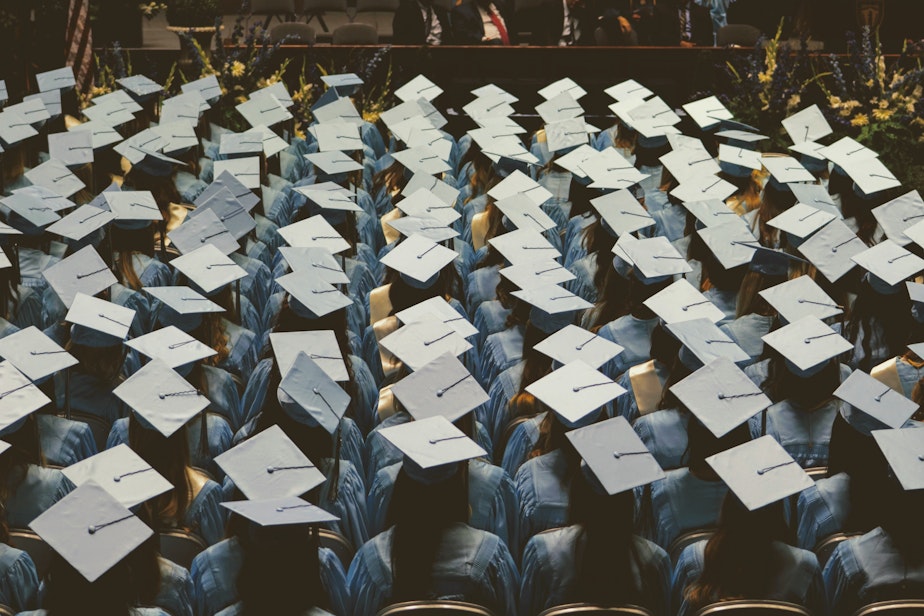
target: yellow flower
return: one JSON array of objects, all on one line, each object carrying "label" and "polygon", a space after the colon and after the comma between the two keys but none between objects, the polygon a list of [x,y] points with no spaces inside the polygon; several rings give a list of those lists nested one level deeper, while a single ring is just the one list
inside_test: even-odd
[{"label": "yellow flower", "polygon": [[770,72],[763,72],[758,74],[758,79],[760,83],[768,83],[772,81],[772,76]]},{"label": "yellow flower", "polygon": [[799,94],[793,94],[787,102],[787,109],[793,109],[799,106],[801,102],[801,98]]},{"label": "yellow flower", "polygon": [[238,61],[234,61],[230,68],[231,75],[235,77],[241,77],[244,73],[246,68],[244,64]]},{"label": "yellow flower", "polygon": [[832,108],[836,108],[840,106],[842,103],[841,98],[836,96],[832,96],[830,97],[829,98],[829,104]]},{"label": "yellow flower", "polygon": [[924,87],[917,85],[912,92],[912,97],[916,99],[919,99],[923,94],[924,96]]},{"label": "yellow flower", "polygon": [[840,117],[847,117],[851,114],[851,110],[852,109],[844,107],[846,108],[842,108],[839,112]]},{"label": "yellow flower", "polygon": [[894,110],[880,109],[874,109],[872,112],[873,118],[879,121],[885,121],[889,120],[894,113]]},{"label": "yellow flower", "polygon": [[869,117],[865,114],[858,114],[852,118],[850,122],[852,126],[860,127],[865,126],[869,124]]},{"label": "yellow flower", "polygon": [[889,104],[888,100],[880,100],[878,104],[879,108],[883,110],[888,108]]}]

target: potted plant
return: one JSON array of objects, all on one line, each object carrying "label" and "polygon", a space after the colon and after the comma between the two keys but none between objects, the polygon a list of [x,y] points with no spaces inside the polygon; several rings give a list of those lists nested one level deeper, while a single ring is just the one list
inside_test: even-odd
[{"label": "potted plant", "polygon": [[169,25],[168,29],[176,33],[180,36],[187,35],[192,36],[203,49],[210,49],[213,37],[216,31],[216,21],[220,16],[219,0],[166,0],[166,15]]}]

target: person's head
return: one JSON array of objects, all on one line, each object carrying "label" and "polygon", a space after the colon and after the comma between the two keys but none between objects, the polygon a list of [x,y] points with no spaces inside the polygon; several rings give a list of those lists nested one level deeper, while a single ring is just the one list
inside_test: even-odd
[{"label": "person's head", "polygon": [[[150,512],[150,516],[155,523],[170,522],[181,525],[192,496],[189,476],[190,458],[186,426],[181,427],[169,437],[165,437],[158,431],[132,413],[129,420],[129,446],[154,469],[163,476],[174,486],[172,490],[146,502],[143,507]],[[201,421],[198,417],[191,421]]]},{"label": "person's head", "polygon": [[64,348],[80,362],[74,369],[79,372],[96,378],[102,381],[115,385],[120,378],[126,349],[120,344],[114,344],[103,346],[97,346],[93,344],[83,344],[83,339],[78,336],[75,340],[74,333]]},{"label": "person's head", "polygon": [[840,383],[840,365],[836,358],[825,361],[821,367],[813,367],[808,373],[799,373],[797,368],[774,350],[765,345],[765,354],[769,356],[767,377],[760,387],[774,403],[785,400],[796,406],[806,410],[818,408],[828,402]]},{"label": "person's head", "polygon": [[[907,294],[898,286],[899,292],[891,293],[891,289],[883,288],[871,281],[870,277],[866,275],[860,285],[845,327],[845,337],[854,344],[860,343],[861,357],[857,367],[866,371],[871,370],[877,362],[877,347],[884,347],[889,356],[898,356],[903,354],[908,343],[917,341],[908,339],[909,333],[914,331],[911,303]],[[890,294],[882,293],[889,290]]]},{"label": "person's head", "polygon": [[850,532],[865,532],[873,528],[878,524],[884,495],[883,491],[888,481],[889,469],[885,458],[872,436],[854,428],[841,413],[837,413],[832,426],[829,449],[828,466],[828,477],[845,472],[850,478],[849,511],[843,527]]},{"label": "person's head", "polygon": [[143,285],[140,279],[140,272],[135,272],[133,253],[140,253],[150,256],[154,256],[154,237],[155,225],[148,224],[140,228],[133,229],[125,228],[112,224],[108,231],[114,255],[114,270],[121,284],[137,291],[141,289]]},{"label": "person's head", "polygon": [[907,563],[920,564],[924,558],[924,535],[920,529],[920,516],[924,508],[924,490],[904,490],[896,478],[890,477],[884,484],[882,499],[879,503],[881,519],[880,525],[889,536]]},{"label": "person's head", "polygon": [[750,441],[750,431],[747,423],[742,424],[721,437],[716,437],[696,416],[691,416],[688,424],[687,431],[688,442],[686,456],[687,465],[692,473],[701,479],[712,481],[720,481],[719,477],[707,462],[706,458]]}]

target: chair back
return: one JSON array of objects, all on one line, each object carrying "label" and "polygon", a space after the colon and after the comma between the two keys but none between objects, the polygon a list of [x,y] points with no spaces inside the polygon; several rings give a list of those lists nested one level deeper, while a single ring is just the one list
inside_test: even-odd
[{"label": "chair back", "polygon": [[476,604],[454,601],[432,600],[434,601],[413,601],[394,604],[379,611],[377,616],[493,616],[492,612],[485,608]]},{"label": "chair back", "polygon": [[743,47],[755,47],[762,34],[760,30],[753,26],[745,24],[730,24],[719,29],[717,34],[716,45],[722,47],[732,45]]},{"label": "chair back", "polygon": [[828,471],[827,466],[818,466],[814,467],[806,468],[805,471],[813,481],[827,477]]},{"label": "chair back", "polygon": [[159,530],[159,543],[161,556],[189,570],[194,558],[208,547],[205,541],[197,535],[184,530],[174,529]]},{"label": "chair back", "polygon": [[31,530],[27,529],[14,528],[9,530],[9,544],[13,547],[28,553],[36,568],[37,573],[40,580],[44,578],[48,573],[55,558],[55,552],[44,540]]},{"label": "chair back", "polygon": [[356,5],[356,12],[358,13],[375,11],[390,12],[396,12],[399,5],[399,0],[357,0]]},{"label": "chair back", "polygon": [[646,608],[632,605],[614,606],[602,606],[586,603],[573,603],[554,607],[541,612],[539,616],[653,616],[652,612]]},{"label": "chair back", "polygon": [[347,9],[347,4],[346,0],[303,0],[303,12],[307,15],[311,16],[326,12],[337,12],[346,13]]},{"label": "chair back", "polygon": [[717,603],[706,606],[697,611],[694,616],[811,616],[810,612],[802,606],[791,603],[767,600],[737,600]]},{"label": "chair back", "polygon": [[673,541],[668,552],[673,563],[676,564],[679,559],[682,552],[688,546],[703,540],[708,540],[715,532],[715,528],[707,528],[703,529],[697,529],[683,533]]},{"label": "chair back", "polygon": [[110,423],[96,415],[73,411],[70,414],[70,420],[79,421],[88,424],[91,430],[98,451],[105,451],[107,442],[111,428]]},{"label": "chair back", "polygon": [[5,605],[0,605],[0,616],[14,616],[14,611],[9,607]]},{"label": "chair back", "polygon": [[342,535],[334,531],[327,529],[319,529],[319,541],[320,547],[327,548],[334,552],[342,564],[345,570],[349,569],[351,563],[355,554],[355,549],[349,540]]},{"label": "chair back", "polygon": [[272,27],[269,34],[272,43],[296,44],[313,45],[316,40],[316,33],[313,27],[305,23],[292,22],[278,24]]},{"label": "chair back", "polygon": [[294,14],[296,11],[295,0],[250,0],[250,4],[251,14],[263,15]]},{"label": "chair back", "polygon": [[924,615],[924,599],[907,599],[905,600],[895,600],[878,602],[865,606],[856,612],[853,616],[920,616]]},{"label": "chair back", "polygon": [[813,550],[818,560],[820,568],[824,568],[834,551],[840,543],[854,537],[861,535],[863,533],[837,533],[824,538],[820,541]]},{"label": "chair back", "polygon": [[337,27],[332,34],[332,44],[337,45],[373,45],[378,43],[378,34],[375,27],[364,23],[350,23]]}]

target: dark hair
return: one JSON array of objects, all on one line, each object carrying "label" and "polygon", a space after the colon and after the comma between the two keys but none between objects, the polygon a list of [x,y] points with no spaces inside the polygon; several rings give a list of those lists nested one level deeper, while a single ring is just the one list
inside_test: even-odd
[{"label": "dark hair", "polygon": [[787,366],[783,357],[777,352],[765,345],[765,352],[769,357],[767,368],[767,378],[761,383],[761,388],[774,403],[787,400],[805,410],[813,410],[819,408],[830,400],[835,390],[840,384],[840,365],[838,361],[828,360],[819,373],[803,378],[795,375]]},{"label": "dark hair", "polygon": [[130,413],[128,430],[129,446],[154,469],[163,476],[173,485],[173,489],[153,499],[146,501],[143,506],[148,511],[153,522],[159,527],[182,527],[187,510],[194,497],[189,475],[190,465],[189,445],[186,426],[184,425],[169,437],[164,437],[159,431],[144,428],[134,413]]},{"label": "dark hair", "polygon": [[508,419],[517,416],[533,416],[547,408],[531,394],[526,392],[526,388],[549,373],[552,367],[552,361],[550,357],[536,350],[535,347],[550,335],[534,326],[531,322],[527,322],[524,332],[523,347],[523,368],[518,391],[508,402]]},{"label": "dark hair", "polygon": [[787,188],[778,188],[769,180],[765,187],[759,207],[756,219],[759,242],[763,245],[769,247],[785,243],[785,235],[770,227],[768,222],[796,204],[796,199],[793,193]]},{"label": "dark hair", "polygon": [[18,312],[20,299],[19,286],[21,282],[19,263],[17,256],[10,246],[0,246],[0,248],[11,264],[11,267],[0,270],[0,316],[8,320],[12,320]]},{"label": "dark hair", "polygon": [[863,356],[857,364],[857,368],[869,372],[875,365],[874,351],[876,343],[885,343],[888,355],[899,356],[904,353],[907,343],[917,341],[909,339],[908,333],[912,330],[911,302],[906,292],[888,296],[880,295],[864,280],[861,284],[845,327],[845,337],[855,345],[862,333],[862,342]]},{"label": "dark hair", "polygon": [[753,314],[765,316],[772,316],[775,312],[768,302],[760,296],[760,292],[786,281],[786,276],[772,276],[755,271],[749,270],[742,277],[740,284],[736,309],[736,316],[739,318],[746,315]]},{"label": "dark hair", "polygon": [[419,289],[408,284],[397,271],[390,268],[386,271],[384,283],[391,285],[389,289],[389,298],[392,308],[390,315],[411,307],[421,302],[434,297],[442,297],[447,300],[453,298],[464,298],[461,279],[453,264],[449,264],[440,270],[437,281],[431,287],[424,289]]},{"label": "dark hair", "polygon": [[686,597],[693,609],[721,600],[742,598],[753,599],[767,599],[768,586],[782,565],[774,547],[774,542],[787,541],[789,533],[785,523],[783,500],[750,512],[733,493],[729,492],[723,501],[718,530],[706,543],[703,569],[699,577],[686,591]]},{"label": "dark hair", "polygon": [[77,372],[98,378],[114,388],[120,381],[122,377],[122,371],[125,354],[125,349],[120,345],[100,347],[90,347],[74,343],[69,339],[64,348],[80,362],[73,368]]},{"label": "dark hair", "polygon": [[631,282],[619,273],[610,262],[605,267],[605,272],[602,289],[598,291],[597,300],[593,308],[588,310],[589,328],[592,332],[596,332],[605,325],[629,313],[628,299]]},{"label": "dark hair", "polygon": [[698,478],[709,481],[720,481],[719,477],[707,462],[706,458],[750,441],[750,432],[747,422],[741,425],[721,437],[716,437],[696,416],[691,416],[687,428],[688,445],[685,456],[689,470]]},{"label": "dark hair", "polygon": [[458,470],[449,479],[429,485],[413,480],[402,467],[395,481],[393,494],[386,519],[386,526],[394,526],[391,556],[391,566],[393,581],[392,602],[423,599],[432,593],[432,572],[438,549],[445,530],[454,524],[467,522],[469,505],[466,483],[467,464],[458,464]]},{"label": "dark hair", "polygon": [[849,510],[844,523],[844,532],[866,532],[876,527],[880,520],[885,489],[889,472],[887,461],[872,436],[864,434],[853,428],[841,414],[837,412],[833,422],[829,447],[828,470],[828,477],[844,472],[850,477],[849,492]]},{"label": "dark hair", "polygon": [[152,223],[141,229],[123,229],[111,224],[108,231],[111,242],[112,256],[112,268],[122,285],[137,291],[143,287],[139,273],[135,271],[133,258],[135,253],[145,254],[150,257],[154,257],[154,234],[155,228]]},{"label": "dark hair", "polygon": [[881,527],[892,539],[893,543],[905,561],[913,566],[918,567],[924,562],[924,535],[920,528],[920,515],[924,508],[924,490],[904,490],[896,478],[890,477],[884,484],[883,499],[880,503],[881,507]]},{"label": "dark hair", "polygon": [[8,543],[9,535],[9,530],[6,517],[6,504],[9,498],[14,494],[25,479],[30,465],[43,466],[44,462],[40,444],[37,421],[33,413],[26,417],[24,424],[17,430],[4,436],[3,440],[10,445],[9,449],[0,456],[0,542]]}]

